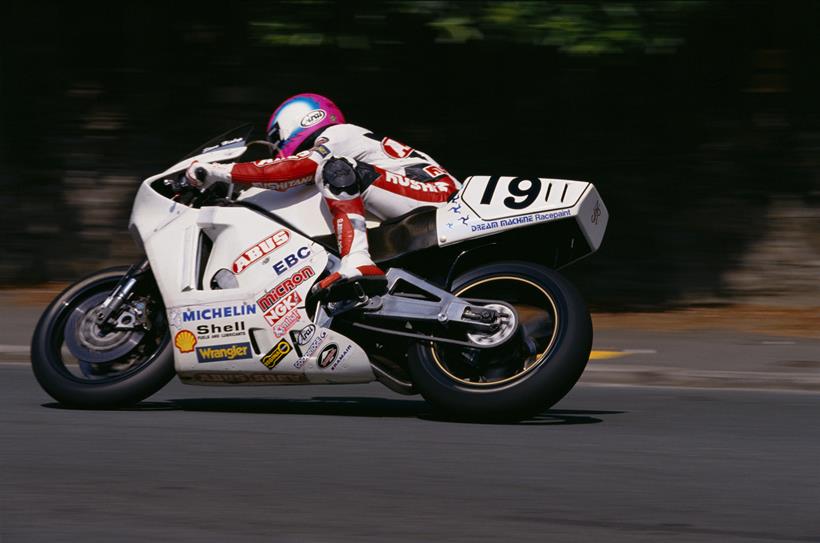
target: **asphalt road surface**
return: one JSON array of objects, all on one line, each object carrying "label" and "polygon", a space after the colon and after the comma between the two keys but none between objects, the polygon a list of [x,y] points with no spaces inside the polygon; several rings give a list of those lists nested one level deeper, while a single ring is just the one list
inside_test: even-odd
[{"label": "asphalt road surface", "polygon": [[580,385],[553,410],[519,425],[458,424],[433,418],[422,400],[397,396],[378,385],[270,388],[198,388],[174,383],[136,409],[113,411],[80,411],[58,408],[38,387],[26,365],[0,364],[0,543],[36,541],[194,541],[198,542],[255,541],[317,542],[338,541],[592,541],[718,541],[723,542],[820,541],[820,424],[820,395],[814,393],[598,386]]}]

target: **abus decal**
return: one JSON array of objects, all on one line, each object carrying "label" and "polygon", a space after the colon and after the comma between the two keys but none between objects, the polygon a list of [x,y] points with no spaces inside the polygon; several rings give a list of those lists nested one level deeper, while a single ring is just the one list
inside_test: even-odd
[{"label": "abus decal", "polygon": [[321,109],[317,109],[309,112],[304,116],[300,123],[301,126],[306,128],[314,125],[322,121],[326,116],[325,110]]},{"label": "abus decal", "polygon": [[271,327],[275,327],[279,322],[279,320],[286,316],[290,312],[297,308],[302,299],[297,292],[294,291],[285,296],[263,315],[266,321]]},{"label": "abus decal", "polygon": [[314,276],[314,272],[311,267],[306,266],[287,279],[277,285],[258,300],[257,303],[262,310],[266,311],[272,307],[279,300],[284,296],[296,288],[307,279]]},{"label": "abus decal", "polygon": [[248,249],[234,261],[232,268],[234,273],[240,273],[253,263],[289,241],[290,236],[288,230],[279,230]]}]

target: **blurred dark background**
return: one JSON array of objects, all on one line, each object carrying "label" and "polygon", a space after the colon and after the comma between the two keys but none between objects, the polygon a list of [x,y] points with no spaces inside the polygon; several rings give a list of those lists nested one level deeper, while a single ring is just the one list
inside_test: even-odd
[{"label": "blurred dark background", "polygon": [[389,2],[271,1],[212,3],[19,3],[6,8],[0,31],[0,252],[0,286],[70,280],[102,266],[132,261],[138,254],[126,231],[132,197],[141,178],[165,168],[202,141],[243,122],[263,124],[279,101],[296,92],[317,92],[334,98],[351,121],[428,151],[458,177],[490,173],[590,180],[598,186],[612,215],[601,252],[567,270],[596,309],[658,308],[743,301],[820,305],[820,62],[820,2],[519,2],[395,1]]}]

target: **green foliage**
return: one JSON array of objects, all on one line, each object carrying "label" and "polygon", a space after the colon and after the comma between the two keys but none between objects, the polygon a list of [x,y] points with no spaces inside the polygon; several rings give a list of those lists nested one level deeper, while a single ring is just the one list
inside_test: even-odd
[{"label": "green foliage", "polygon": [[274,6],[258,20],[251,22],[253,35],[259,44],[271,46],[302,47],[329,45],[345,48],[368,48],[384,43],[395,43],[395,39],[387,39],[391,26],[400,21],[405,30],[397,35],[406,35],[415,28],[417,36],[429,36],[437,43],[462,44],[484,41],[533,45],[554,48],[563,54],[575,56],[635,54],[673,54],[683,42],[683,30],[691,17],[707,9],[711,5],[704,1],[665,1],[654,0],[612,3],[585,1],[542,2],[538,1],[508,1],[464,2],[448,0],[430,1],[396,0],[389,2],[366,4],[351,4],[317,0],[292,0]]}]

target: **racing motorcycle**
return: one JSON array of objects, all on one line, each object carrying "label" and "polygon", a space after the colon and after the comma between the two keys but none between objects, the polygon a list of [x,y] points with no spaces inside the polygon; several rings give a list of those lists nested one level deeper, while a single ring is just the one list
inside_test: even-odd
[{"label": "racing motorcycle", "polygon": [[[203,191],[186,184],[184,172],[192,162],[228,162],[271,156],[267,142],[249,140],[253,128],[247,125],[216,137],[170,168],[143,181],[135,197],[129,228],[146,256],[140,263],[96,272],[67,288],[47,307],[34,332],[31,354],[34,373],[42,388],[60,403],[81,408],[104,408],[131,405],[157,392],[176,375],[186,384],[215,385],[336,384],[378,382],[401,394],[419,394],[447,416],[482,420],[521,419],[554,405],[572,388],[582,373],[591,351],[592,329],[589,311],[576,289],[556,271],[600,248],[609,214],[595,187],[587,182],[532,177],[472,176],[444,207],[421,207],[393,220],[367,219],[372,257],[386,271],[387,287],[375,293],[354,281],[342,296],[312,294],[313,284],[338,268],[340,262],[328,212],[319,192],[310,184],[283,192],[217,184]],[[417,191],[434,189],[397,175],[393,181]]]}]

